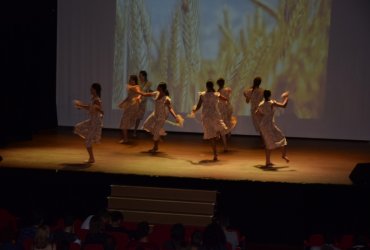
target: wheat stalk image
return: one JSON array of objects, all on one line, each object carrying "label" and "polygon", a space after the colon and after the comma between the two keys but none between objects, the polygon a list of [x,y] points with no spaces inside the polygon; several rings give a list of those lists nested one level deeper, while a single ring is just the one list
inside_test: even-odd
[{"label": "wheat stalk image", "polygon": [[184,75],[182,85],[182,91],[183,95],[181,101],[180,109],[183,110],[191,106],[195,97],[195,91],[194,83],[197,75],[200,69],[200,59],[199,36],[199,21],[198,4],[198,0],[183,0],[181,5],[182,29],[181,33],[184,51],[185,58],[184,65]]},{"label": "wheat stalk image", "polygon": [[174,94],[174,100],[176,107],[180,108],[180,102],[182,95],[181,91],[177,91],[181,88],[180,75],[180,56],[181,58],[180,50],[181,46],[180,39],[180,12],[177,8],[175,12],[174,12],[170,30],[170,42],[168,50],[169,50],[168,55],[167,79],[168,83],[172,85],[177,90]]},{"label": "wheat stalk image", "polygon": [[118,0],[116,8],[116,25],[115,40],[115,44],[114,65],[115,73],[113,77],[113,85],[112,108],[116,108],[123,98],[124,92],[124,84],[126,83],[127,75],[126,55],[127,51],[127,29],[126,29],[128,21],[127,19],[128,15],[128,9],[127,2],[122,1]]}]

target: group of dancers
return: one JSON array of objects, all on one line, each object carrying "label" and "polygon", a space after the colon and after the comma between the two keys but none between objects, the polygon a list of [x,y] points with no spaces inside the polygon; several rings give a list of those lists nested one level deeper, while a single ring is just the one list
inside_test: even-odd
[{"label": "group of dancers", "polygon": [[[144,122],[142,128],[153,135],[153,147],[148,151],[154,153],[158,151],[161,136],[165,136],[164,126],[168,119],[170,113],[177,123],[172,123],[182,127],[184,120],[182,116],[176,113],[172,106],[166,83],[160,82],[154,92],[151,88],[151,84],[146,71],[140,71],[139,76],[134,75],[130,75],[127,85],[127,96],[119,105],[123,112],[120,124],[120,128],[122,131],[120,143],[124,144],[128,142],[128,130],[133,128],[133,136],[136,137],[136,132],[145,113],[148,98],[152,97],[154,101],[154,110]],[[212,149],[214,162],[218,160],[217,142],[218,138],[222,140],[224,153],[228,151],[228,139],[232,131],[236,124],[236,119],[233,115],[233,108],[230,102],[231,94],[231,88],[225,86],[225,80],[221,78],[217,80],[218,89],[215,90],[214,83],[210,80],[206,82],[206,90],[200,93],[198,103],[187,117],[195,117],[195,113],[202,108],[201,118],[204,134],[203,138],[210,141]],[[278,148],[282,148],[282,158],[287,162],[289,162],[286,151],[287,142],[284,135],[274,122],[274,113],[276,108],[286,108],[288,101],[288,92],[284,92],[281,96],[282,100],[281,102],[271,99],[271,91],[260,88],[262,81],[260,77],[256,77],[253,81],[253,86],[247,89],[243,93],[247,103],[250,103],[251,114],[254,126],[257,132],[262,136],[264,144],[266,157],[265,166],[268,167],[274,166],[271,160],[271,151]],[[75,107],[79,109],[86,109],[89,113],[89,119],[79,123],[75,127],[74,132],[78,135],[85,139],[85,144],[89,157],[86,163],[95,163],[92,145],[100,141],[104,114],[102,107],[101,94],[101,85],[98,83],[93,83],[90,88],[91,98],[91,104],[85,104],[78,100],[74,101]]]}]

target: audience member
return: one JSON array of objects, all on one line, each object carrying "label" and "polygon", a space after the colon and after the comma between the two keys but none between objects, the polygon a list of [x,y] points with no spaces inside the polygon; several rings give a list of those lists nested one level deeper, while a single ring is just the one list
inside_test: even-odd
[{"label": "audience member", "polygon": [[33,243],[33,250],[55,250],[56,248],[55,244],[52,243],[50,237],[50,231],[49,227],[45,225],[42,225],[38,227],[36,231]]},{"label": "audience member", "polygon": [[83,245],[94,244],[99,244],[103,245],[104,249],[107,250],[113,250],[115,249],[114,242],[112,238],[112,237],[105,233],[104,228],[104,219],[98,216],[94,216],[90,219],[89,230],[83,243]]},{"label": "audience member", "polygon": [[187,244],[185,238],[185,228],[182,224],[178,223],[176,224],[174,224],[171,228],[171,236],[170,240],[164,243],[163,248],[166,250],[176,250],[183,249],[187,247]]}]

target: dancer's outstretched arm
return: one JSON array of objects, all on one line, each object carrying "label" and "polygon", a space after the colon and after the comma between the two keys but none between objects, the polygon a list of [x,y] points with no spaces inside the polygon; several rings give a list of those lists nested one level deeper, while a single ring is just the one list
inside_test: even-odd
[{"label": "dancer's outstretched arm", "polygon": [[82,103],[82,102],[78,100],[74,100],[74,104],[76,108],[80,109],[84,109],[89,110],[90,106],[90,105]]},{"label": "dancer's outstretched arm", "polygon": [[281,107],[281,108],[285,108],[287,106],[288,102],[289,97],[288,99],[289,94],[288,92],[285,92],[280,96],[284,99],[282,100],[284,101],[280,102],[275,101],[274,103],[274,106]]},{"label": "dancer's outstretched arm", "polygon": [[194,111],[194,113],[201,108],[202,104],[202,99],[203,98],[199,97],[199,100],[197,105],[195,109],[192,110],[193,113]]},{"label": "dancer's outstretched arm", "polygon": [[176,120],[176,122],[180,122],[178,121],[178,117],[177,115],[172,107],[171,102],[168,100],[167,99],[165,103],[169,111]]}]

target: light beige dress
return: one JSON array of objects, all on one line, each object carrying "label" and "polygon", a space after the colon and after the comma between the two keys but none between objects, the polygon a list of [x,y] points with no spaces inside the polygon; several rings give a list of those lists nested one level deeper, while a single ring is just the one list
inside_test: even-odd
[{"label": "light beige dress", "polygon": [[233,112],[233,108],[230,102],[231,94],[231,88],[227,87],[220,90],[219,91],[220,94],[228,99],[230,101],[220,100],[219,99],[218,107],[221,117],[228,129],[227,133],[229,133],[233,130],[236,125],[236,118],[235,118],[232,116]]},{"label": "light beige dress", "polygon": [[148,117],[145,121],[143,125],[143,129],[149,132],[153,135],[153,140],[157,142],[160,138],[160,136],[165,136],[166,134],[165,130],[163,128],[166,120],[167,120],[169,113],[168,109],[166,106],[166,102],[171,102],[171,99],[167,96],[162,96],[159,100],[159,92],[157,91],[155,92],[154,101],[155,103],[154,110]]},{"label": "light beige dress", "polygon": [[139,89],[139,85],[127,85],[127,96],[123,103],[123,104],[119,107],[123,109],[123,113],[120,124],[120,128],[123,129],[128,129],[133,128],[135,124],[138,117],[139,108],[141,99],[139,94],[134,91]]},{"label": "light beige dress", "polygon": [[81,122],[76,125],[75,124],[74,133],[85,139],[85,144],[87,147],[91,147],[93,143],[97,143],[100,142],[103,123],[103,115],[96,109],[102,109],[102,103],[100,97],[96,97],[92,99],[92,100],[88,110],[89,114],[89,119]]},{"label": "light beige dress", "polygon": [[[142,120],[145,114],[147,103],[148,97],[146,97],[142,96],[141,99],[140,106],[139,104],[139,109],[137,117],[137,119],[138,119]],[[149,82],[141,83],[141,87],[143,92],[150,92],[151,82],[147,81]]]},{"label": "light beige dress", "polygon": [[260,88],[254,88],[256,89],[251,88],[247,90],[246,89],[245,94],[246,98],[250,100],[250,110],[253,123],[254,126],[256,131],[259,132],[260,132],[259,126],[260,122],[260,116],[256,115],[256,111],[258,107],[258,106],[263,100],[263,95],[264,89]]},{"label": "light beige dress", "polygon": [[199,95],[202,100],[202,121],[204,133],[203,139],[211,139],[227,133],[228,129],[223,120],[219,111],[218,107],[220,92],[203,92]]},{"label": "light beige dress", "polygon": [[258,108],[258,112],[262,114],[259,126],[261,134],[264,140],[265,146],[267,149],[272,150],[287,145],[287,142],[285,137],[281,130],[277,127],[275,123],[274,118],[275,109],[273,105],[275,101],[273,100],[269,100],[271,101],[263,101],[259,104]]}]

